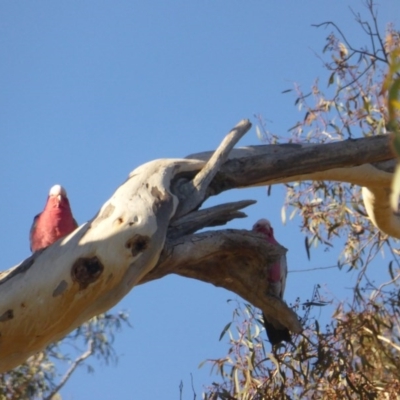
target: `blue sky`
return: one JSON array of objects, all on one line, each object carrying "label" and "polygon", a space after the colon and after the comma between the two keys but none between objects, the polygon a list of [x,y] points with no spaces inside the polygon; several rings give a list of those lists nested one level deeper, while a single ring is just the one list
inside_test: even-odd
[{"label": "blue sky", "polygon": [[[256,125],[255,115],[260,114],[268,121],[268,128],[279,135],[288,136],[287,130],[302,117],[294,106],[294,98],[280,93],[298,81],[306,90],[317,76],[325,83],[327,75],[315,53],[322,49],[330,29],[316,29],[310,25],[329,20],[337,22],[353,43],[365,43],[364,37],[348,7],[368,15],[361,1],[226,1],[109,1],[91,1],[0,2],[0,157],[1,207],[5,221],[0,230],[4,270],[29,256],[28,233],[33,216],[43,208],[49,188],[58,182],[66,187],[76,220],[81,223],[90,219],[136,166],[156,158],[183,157],[192,153],[215,149],[228,131],[241,119],[248,118]],[[225,300],[238,297],[222,289],[196,281],[171,276],[134,289],[114,310],[128,310],[133,328],[126,328],[116,337],[115,346],[120,359],[117,366],[107,366],[94,360],[95,373],[89,375],[83,367],[61,392],[66,400],[147,399],[178,399],[180,380],[184,383],[184,399],[192,399],[190,376],[192,372],[197,396],[201,397],[202,385],[213,382],[208,368],[197,369],[202,360],[224,355],[228,345],[218,341],[221,330],[231,317],[232,307]],[[294,270],[335,264],[340,248],[326,253],[317,249],[308,262],[297,220],[282,225],[280,214],[285,192],[278,185],[267,198],[266,188],[231,191],[211,200],[209,204],[253,198],[259,202],[247,210],[249,218],[230,222],[230,228],[250,228],[257,218],[268,217],[274,225],[277,239],[288,249],[288,267]],[[351,275],[336,270],[289,275],[286,296],[288,303],[299,296],[310,296],[315,283],[326,285],[340,300],[349,295],[342,285]],[[399,26],[400,7],[397,0],[380,1],[379,16],[382,30],[389,20]],[[256,145],[260,143],[253,128],[238,145]]]}]

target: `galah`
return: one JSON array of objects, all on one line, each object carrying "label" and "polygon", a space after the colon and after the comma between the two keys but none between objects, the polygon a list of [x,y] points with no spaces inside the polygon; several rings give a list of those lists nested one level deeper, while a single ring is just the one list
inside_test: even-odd
[{"label": "galah", "polygon": [[54,185],[50,190],[44,210],[39,214],[35,216],[30,232],[30,246],[32,253],[47,247],[76,229],[78,225],[73,217],[66,191],[61,185]]},{"label": "galah", "polygon": [[[282,299],[284,294],[287,272],[286,256],[284,255],[268,269],[269,292],[268,294],[273,295]],[[279,321],[269,316],[268,317],[263,313],[264,324],[268,338],[272,345],[278,344],[282,341],[291,341],[291,337],[287,328],[282,325]],[[255,232],[262,233],[268,242],[275,245],[278,243],[274,236],[274,233],[270,223],[267,219],[259,219],[253,226],[252,230]]]}]

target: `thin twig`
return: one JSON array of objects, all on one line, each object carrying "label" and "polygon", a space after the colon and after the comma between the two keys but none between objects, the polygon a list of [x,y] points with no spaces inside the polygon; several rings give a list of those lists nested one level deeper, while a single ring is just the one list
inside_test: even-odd
[{"label": "thin twig", "polygon": [[184,387],[182,379],[179,386],[180,398],[180,400],[184,399],[183,398],[182,395],[183,397],[183,385]]},{"label": "thin twig", "polygon": [[359,50],[352,47],[341,30],[340,29],[335,23],[330,21],[328,21],[318,24],[312,24],[313,27],[317,27],[318,28],[322,26],[329,25],[327,26],[332,25],[338,32],[349,49],[355,53],[356,53],[369,56],[374,58],[385,63],[387,63],[387,59],[382,58],[380,57],[376,54],[363,50]]},{"label": "thin twig", "polygon": [[192,386],[193,396],[194,396],[193,399],[194,400],[196,399],[196,393],[194,388],[193,375],[192,373],[190,374],[191,378],[191,388]]},{"label": "thin twig", "polygon": [[397,264],[398,268],[400,268],[400,263],[398,259],[398,255],[396,255],[390,242],[388,238],[386,242],[386,243],[389,248],[390,251],[393,257],[394,262]]},{"label": "thin twig", "polygon": [[381,293],[383,288],[390,285],[394,284],[400,277],[400,273],[399,273],[392,279],[391,280],[380,285],[376,291],[376,295],[372,296],[373,301],[374,301],[379,293]]},{"label": "thin twig", "polygon": [[50,400],[58,393],[68,380],[77,367],[85,360],[92,355],[94,351],[93,344],[93,340],[90,340],[88,346],[88,350],[82,354],[74,361],[69,369],[61,380],[59,384],[51,391],[49,395],[44,398],[44,400]]},{"label": "thin twig", "polygon": [[340,92],[341,92],[348,87],[359,81],[362,76],[366,74],[365,73],[369,71],[369,70],[374,64],[375,63],[371,63],[370,65],[366,67],[364,71],[362,72],[355,78],[350,82],[345,85],[339,89],[337,91],[333,99],[335,100],[337,99]]},{"label": "thin twig", "polygon": [[288,271],[288,273],[312,272],[313,271],[318,270],[335,269],[333,268],[338,269],[338,267],[337,265],[335,266],[322,267],[308,268],[310,269],[293,270]]},{"label": "thin twig", "polygon": [[385,58],[387,63],[389,62],[388,57],[381,35],[379,34],[379,30],[377,22],[378,16],[378,12],[376,8],[375,12],[373,8],[374,5],[372,0],[368,0],[367,3],[367,7],[371,15],[374,25],[375,31],[373,34],[371,29],[371,35],[377,37],[380,45],[381,50]]}]

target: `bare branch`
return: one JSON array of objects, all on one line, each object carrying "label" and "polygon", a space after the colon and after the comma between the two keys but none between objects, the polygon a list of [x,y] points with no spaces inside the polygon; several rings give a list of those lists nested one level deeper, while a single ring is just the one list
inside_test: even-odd
[{"label": "bare branch", "polygon": [[280,246],[274,246],[266,242],[262,236],[246,230],[232,230],[210,231],[166,241],[165,246],[158,265],[141,280],[140,284],[161,278],[172,273],[186,277],[203,281],[226,289],[238,294],[243,298],[262,310],[266,315],[270,315],[294,332],[301,332],[301,327],[296,315],[283,301],[278,298],[267,295],[269,284],[267,277],[268,271],[276,260],[286,249]]},{"label": "bare branch", "polygon": [[387,59],[379,57],[376,53],[371,53],[365,50],[359,50],[354,48],[348,41],[346,37],[341,30],[334,22],[330,21],[328,21],[318,24],[312,24],[312,26],[318,28],[322,26],[333,26],[337,31],[338,32],[349,49],[355,53],[372,57],[379,61],[386,63],[387,63]]},{"label": "bare branch", "polygon": [[71,365],[70,367],[57,386],[43,399],[45,400],[52,400],[53,396],[55,396],[62,388],[67,382],[77,367],[93,354],[94,351],[93,346],[93,342],[91,339],[88,344],[88,348],[87,351],[82,354],[76,359],[74,361]]},{"label": "bare branch", "polygon": [[295,273],[312,272],[318,270],[334,269],[338,269],[338,265],[334,265],[334,266],[321,267],[317,267],[305,269],[303,269],[289,270],[288,273]]},{"label": "bare branch", "polygon": [[175,215],[178,217],[186,214],[195,208],[204,201],[206,192],[210,183],[222,165],[228,157],[230,152],[235,145],[251,127],[251,124],[249,120],[243,120],[234,127],[224,139],[218,148],[209,159],[206,164],[193,180],[189,182],[180,188],[180,193],[185,193],[185,202],[181,203]]},{"label": "bare branch", "polygon": [[[374,63],[372,63],[366,67],[360,74],[348,83],[342,87],[341,86],[335,95],[334,98],[335,101],[338,98],[340,93],[347,88],[352,86],[353,85],[358,81],[373,67]],[[342,119],[343,117],[339,114],[340,118]]]},{"label": "bare branch", "polygon": [[[379,176],[374,181],[374,175],[366,176],[360,170],[353,174],[350,169],[344,167],[352,167],[394,159],[389,136],[377,136],[361,139],[352,139],[324,144],[287,144],[256,146],[247,147],[233,150],[230,159],[222,166],[220,171],[211,183],[209,190],[213,195],[232,188],[257,186],[300,180],[322,180],[327,173],[327,180],[342,180],[363,186],[368,185],[386,186],[391,180],[392,174],[387,174],[387,178],[383,181],[378,169],[376,171]],[[187,156],[191,159],[206,160],[211,156],[213,152],[204,152]],[[337,178],[329,176],[331,170],[335,170]],[[349,174],[347,179],[342,178]],[[318,176],[318,172],[323,173]]]},{"label": "bare branch", "polygon": [[172,219],[168,232],[168,238],[174,238],[193,233],[206,227],[224,225],[231,220],[237,218],[244,218],[248,216],[244,213],[237,210],[242,209],[257,202],[253,200],[242,200],[244,201],[233,202],[195,211],[185,215],[177,219]]}]

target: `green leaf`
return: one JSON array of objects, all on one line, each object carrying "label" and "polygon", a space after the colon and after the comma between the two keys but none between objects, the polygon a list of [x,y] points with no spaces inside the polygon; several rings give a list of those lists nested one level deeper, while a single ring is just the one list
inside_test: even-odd
[{"label": "green leaf", "polygon": [[335,73],[334,71],[330,76],[328,83],[328,87],[332,84],[334,83],[334,79]]},{"label": "green leaf", "polygon": [[221,340],[224,336],[225,334],[229,329],[232,323],[233,322],[229,322],[224,328],[220,335],[219,340],[220,342]]},{"label": "green leaf", "polygon": [[363,101],[364,108],[368,114],[370,114],[371,108],[371,104],[369,99],[365,96],[362,97]]},{"label": "green leaf", "polygon": [[293,209],[292,213],[290,215],[289,219],[291,220],[295,217],[297,213],[297,209]]},{"label": "green leaf", "polygon": [[259,127],[257,125],[256,127],[256,134],[259,140],[262,141],[263,139],[263,135]]},{"label": "green leaf", "polygon": [[205,364],[209,362],[209,360],[205,360],[203,361],[198,365],[198,369],[202,368]]},{"label": "green leaf", "polygon": [[305,242],[305,246],[308,259],[309,261],[310,259],[310,245],[308,239],[308,238],[306,235]]},{"label": "green leaf", "polygon": [[384,118],[381,118],[378,123],[377,127],[376,128],[376,133],[377,135],[381,135],[385,133],[384,131],[385,125],[385,123]]},{"label": "green leaf", "polygon": [[390,261],[389,266],[389,272],[392,280],[394,280],[395,277],[393,269],[393,261],[394,260]]},{"label": "green leaf", "polygon": [[284,205],[281,209],[281,219],[283,224],[285,225],[286,223],[286,210]]}]

